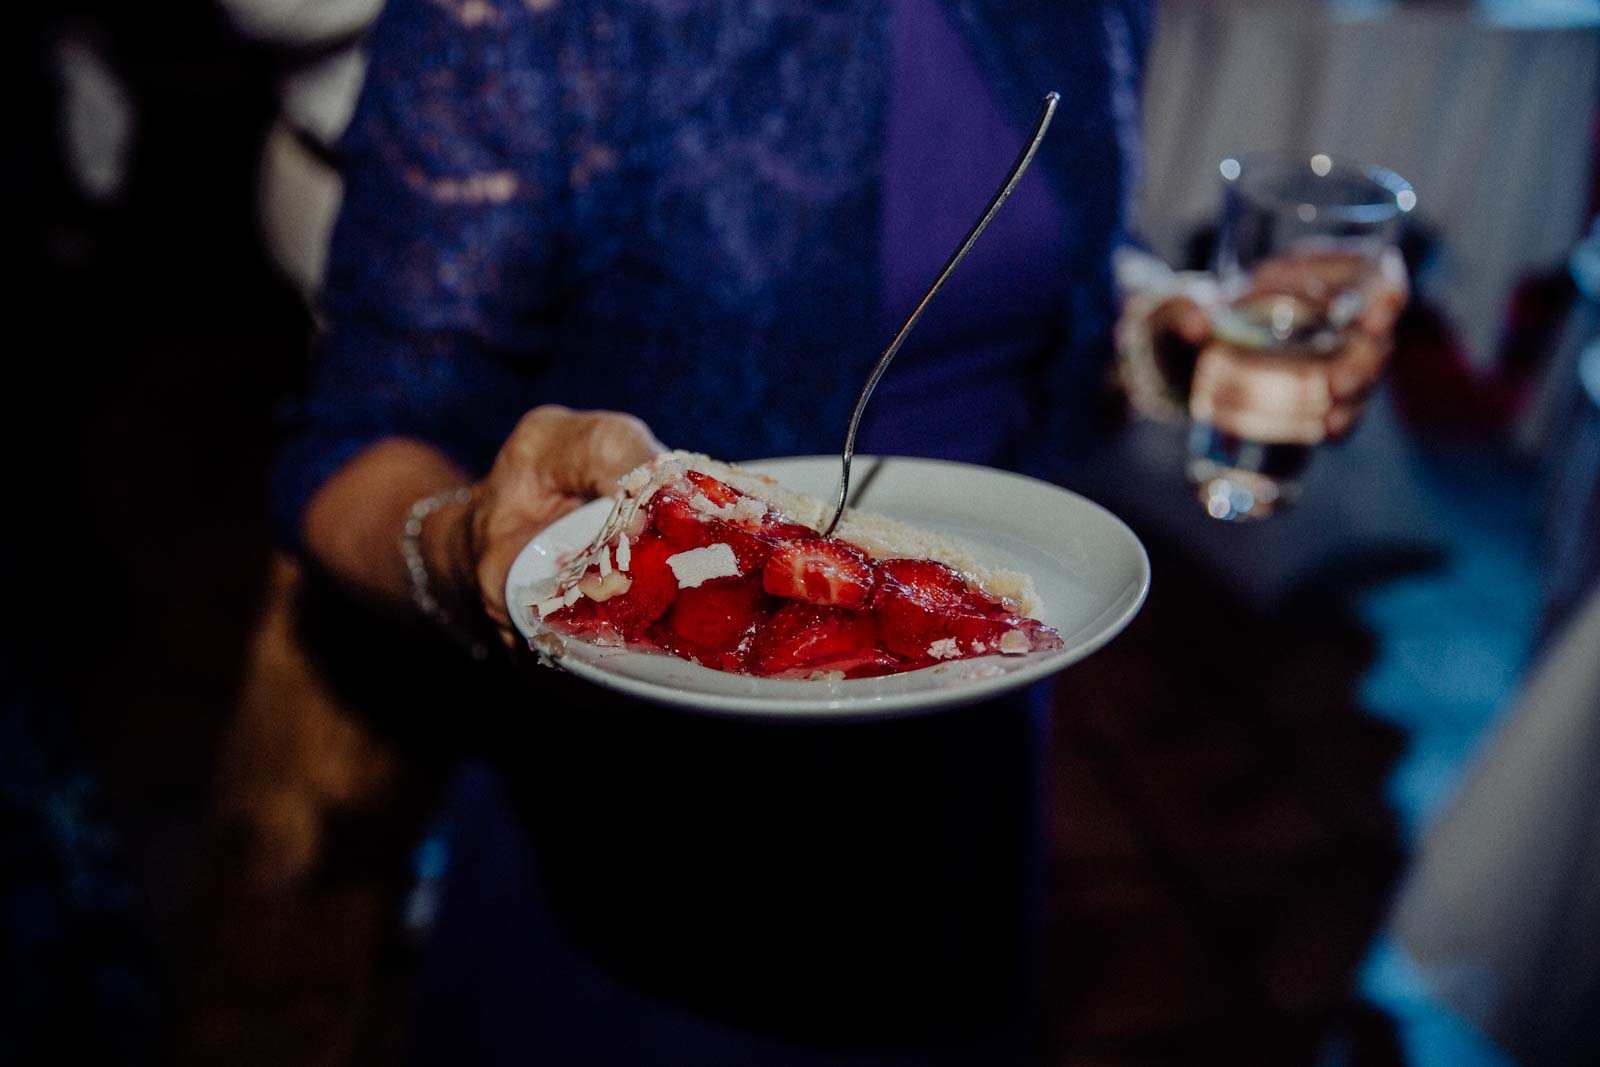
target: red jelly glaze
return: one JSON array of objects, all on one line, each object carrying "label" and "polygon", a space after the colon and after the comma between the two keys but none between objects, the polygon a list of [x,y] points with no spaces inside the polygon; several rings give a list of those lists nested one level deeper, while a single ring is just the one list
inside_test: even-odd
[{"label": "red jelly glaze", "polygon": [[[635,640],[667,610],[677,593],[676,577],[664,561],[679,550],[663,539],[646,531],[630,545],[630,559],[627,571],[632,583],[626,592],[613,597],[598,605],[599,612],[625,640]],[[556,614],[561,615],[578,607],[587,597]]]},{"label": "red jelly glaze", "polygon": [[763,568],[773,544],[781,540],[768,534],[760,527],[749,529],[708,516],[694,508],[682,493],[670,489],[661,491],[649,504],[651,528],[680,550],[688,550],[716,543],[727,543],[733,548],[742,574],[754,573]]},{"label": "red jelly glaze", "polygon": [[717,579],[692,588],[681,589],[653,634],[658,643],[669,650],[718,669],[740,671],[745,669],[746,654],[757,633],[779,605],[763,589],[758,575],[748,577]]},{"label": "red jelly glaze", "polygon": [[958,570],[931,560],[887,560],[879,565],[880,585],[872,604],[884,647],[907,658],[933,658],[931,650],[936,641],[953,640],[959,657],[999,652],[1000,641],[1011,631],[1023,632],[1031,652],[1061,647],[1060,635],[1034,620],[1012,613],[1006,605],[989,599]]},{"label": "red jelly glaze", "polygon": [[[734,672],[801,677],[838,672],[847,677],[866,677],[918,669],[946,659],[998,652],[1000,639],[1010,632],[1023,632],[1032,651],[1061,647],[1060,635],[1038,621],[1014,614],[1008,605],[990,599],[960,571],[935,561],[900,559],[875,562],[857,547],[837,538],[826,538],[768,508],[758,522],[715,518],[690,501],[698,494],[718,508],[730,508],[747,498],[741,491],[699,471],[686,471],[684,482],[659,489],[647,505],[648,529],[632,543],[629,591],[598,604],[585,598],[548,616],[548,623],[565,632],[587,637],[610,627],[630,643],[648,644],[716,669]],[[741,574],[681,590],[665,560],[673,554],[722,542],[733,548]],[[929,649],[948,638],[956,655],[934,656]]]},{"label": "red jelly glaze", "polygon": [[869,666],[886,668],[872,673],[886,673],[901,667],[898,657],[883,658],[877,643],[877,629],[872,614],[792,601],[782,607],[756,637],[750,661],[752,672],[760,674],[775,674],[796,671],[810,672],[840,670],[847,674]]}]

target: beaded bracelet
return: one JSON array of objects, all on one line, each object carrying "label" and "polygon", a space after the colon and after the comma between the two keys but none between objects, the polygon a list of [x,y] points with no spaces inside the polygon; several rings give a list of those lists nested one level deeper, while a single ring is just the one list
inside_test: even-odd
[{"label": "beaded bracelet", "polygon": [[410,578],[411,597],[419,612],[435,622],[468,650],[473,659],[482,660],[487,657],[488,649],[463,629],[435,596],[420,544],[423,525],[427,517],[442,506],[467,503],[471,497],[471,488],[463,486],[436,493],[418,500],[409,509],[399,542],[399,548]]}]

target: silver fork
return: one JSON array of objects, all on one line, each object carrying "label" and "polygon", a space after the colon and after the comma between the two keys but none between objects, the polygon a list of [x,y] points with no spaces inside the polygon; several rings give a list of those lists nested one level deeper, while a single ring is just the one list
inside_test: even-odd
[{"label": "silver fork", "polygon": [[1048,129],[1060,99],[1059,92],[1051,91],[1045,95],[1034,129],[999,189],[873,367],[853,409],[842,454],[842,472],[832,519],[823,532],[824,537],[832,534],[845,510],[856,437],[865,407],[884,372],[931,301],[1010,195],[1031,162]]}]

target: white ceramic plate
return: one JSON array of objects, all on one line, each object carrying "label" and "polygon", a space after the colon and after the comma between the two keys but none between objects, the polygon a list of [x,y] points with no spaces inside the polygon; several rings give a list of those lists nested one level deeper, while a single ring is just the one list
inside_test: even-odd
[{"label": "white ceramic plate", "polygon": [[[832,681],[777,680],[719,672],[666,655],[599,647],[568,639],[559,661],[567,670],[594,683],[638,698],[718,714],[783,717],[874,717],[915,714],[992,698],[1050,676],[1093,652],[1122,630],[1142,605],[1149,586],[1149,562],[1139,539],[1116,517],[1083,497],[1038,480],[984,467],[931,460],[887,457],[858,501],[860,507],[946,533],[971,547],[985,562],[1031,573],[1043,606],[1036,617],[1062,634],[1064,647],[1053,652],[963,660],[886,677]],[[531,636],[526,590],[551,577],[560,558],[587,545],[608,515],[610,500],[593,501],[547,528],[520,552],[508,576],[507,595],[513,620],[524,637]],[[837,490],[838,457],[798,457],[744,463],[793,489],[827,499]],[[859,486],[878,460],[857,456],[851,474]]]}]

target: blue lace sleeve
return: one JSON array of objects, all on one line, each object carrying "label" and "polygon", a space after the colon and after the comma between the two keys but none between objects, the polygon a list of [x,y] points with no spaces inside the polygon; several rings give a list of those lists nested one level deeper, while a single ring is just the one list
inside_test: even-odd
[{"label": "blue lace sleeve", "polygon": [[292,412],[274,480],[274,509],[281,533],[294,543],[302,510],[321,483],[357,452],[384,437],[424,438],[474,470],[491,458],[507,418],[496,410],[521,399],[508,355],[525,361],[542,346],[540,302],[553,299],[552,246],[561,230],[564,205],[555,61],[535,5],[512,0],[390,0],[369,41],[369,72],[344,144],[346,190],[332,242],[322,306],[325,322],[312,389]]}]

